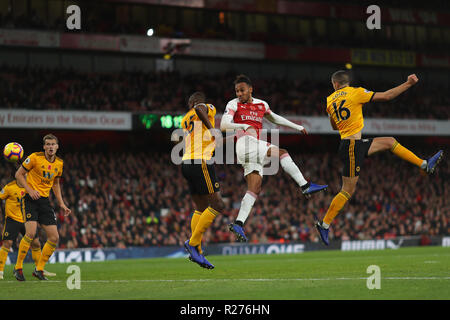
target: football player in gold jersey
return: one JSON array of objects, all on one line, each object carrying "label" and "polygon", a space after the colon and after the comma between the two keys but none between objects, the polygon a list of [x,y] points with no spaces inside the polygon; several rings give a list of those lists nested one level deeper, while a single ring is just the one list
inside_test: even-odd
[{"label": "football player in gold jersey", "polygon": [[364,124],[362,108],[364,104],[372,101],[379,102],[392,100],[407,90],[418,82],[418,77],[414,74],[408,76],[407,81],[398,86],[384,92],[373,92],[360,87],[356,88],[350,86],[350,79],[347,71],[337,71],[332,75],[331,80],[335,92],[327,98],[327,110],[332,128],[339,131],[341,138],[338,154],[343,162],[342,183],[341,191],[335,196],[322,220],[315,223],[323,242],[327,245],[329,244],[328,234],[330,224],[355,191],[360,172],[365,158],[377,152],[390,150],[395,155],[415,165],[428,174],[432,174],[443,156],[443,151],[441,150],[427,160],[422,159],[400,144],[392,137],[378,137],[371,139],[362,139],[362,131]]},{"label": "football player in gold jersey", "polygon": [[189,110],[182,120],[182,128],[185,134],[184,141],[185,145],[182,166],[181,170],[184,177],[187,180],[191,195],[196,207],[191,220],[191,238],[185,242],[184,246],[186,250],[190,255],[190,260],[196,262],[202,267],[210,269],[215,267],[203,256],[201,246],[202,236],[218,214],[223,210],[225,206],[220,194],[219,182],[217,180],[213,160],[213,156],[217,140],[210,130],[214,129],[216,109],[212,104],[205,103],[206,98],[203,92],[195,92],[190,97],[188,101]]},{"label": "football player in gold jersey", "polygon": [[[0,279],[3,279],[3,273],[8,254],[13,242],[17,239],[19,233],[21,233],[23,237],[25,234],[24,218],[22,212],[22,200],[25,194],[25,189],[15,180],[7,184],[0,192],[0,199],[5,201],[5,218],[2,236],[3,243],[0,249]],[[41,246],[38,238],[37,237],[31,242],[32,254],[32,258],[37,266],[41,255]],[[44,270],[44,275],[49,276],[56,276],[56,274]]]},{"label": "football player in gold jersey", "polygon": [[43,272],[45,265],[55,250],[59,239],[55,212],[49,201],[50,190],[52,190],[60,208],[64,211],[65,216],[69,215],[71,211],[64,203],[60,187],[60,180],[63,170],[63,160],[55,155],[59,147],[57,137],[51,134],[49,134],[43,137],[43,146],[44,152],[39,152],[33,153],[23,162],[21,167],[17,171],[15,176],[18,182],[23,185],[27,193],[24,197],[24,203],[25,225],[26,233],[20,242],[17,260],[14,270],[14,274],[17,280],[21,281],[25,280],[22,269],[24,259],[36,232],[38,222],[47,234],[47,240],[42,250],[42,253],[38,263],[32,274],[40,280],[47,280]]}]

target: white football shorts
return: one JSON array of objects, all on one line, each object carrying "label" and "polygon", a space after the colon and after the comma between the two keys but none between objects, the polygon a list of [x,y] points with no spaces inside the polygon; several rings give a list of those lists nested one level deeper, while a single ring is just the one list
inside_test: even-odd
[{"label": "white football shorts", "polygon": [[275,146],[266,141],[260,140],[250,135],[244,135],[237,140],[236,145],[236,151],[237,159],[238,163],[242,165],[244,169],[244,176],[245,176],[254,171],[257,171],[262,178],[263,175],[263,167],[270,162],[270,158],[266,156],[270,147]]}]

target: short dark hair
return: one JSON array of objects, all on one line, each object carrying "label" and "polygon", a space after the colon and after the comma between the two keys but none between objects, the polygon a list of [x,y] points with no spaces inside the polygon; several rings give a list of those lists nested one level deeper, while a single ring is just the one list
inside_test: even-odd
[{"label": "short dark hair", "polygon": [[332,82],[338,83],[339,85],[343,85],[351,83],[350,82],[350,77],[349,73],[344,70],[341,70],[334,72],[331,78]]},{"label": "short dark hair", "polygon": [[52,134],[48,134],[44,136],[43,139],[43,143],[45,146],[46,140],[56,140],[57,144],[58,142],[58,138],[54,135]]},{"label": "short dark hair", "polygon": [[206,97],[204,93],[199,91],[192,93],[188,100],[188,105],[190,108],[199,103],[205,103],[206,99]]},{"label": "short dark hair", "polygon": [[234,82],[234,86],[235,85],[239,83],[246,83],[250,86],[252,86],[251,81],[249,77],[243,74],[241,74],[237,76]]}]

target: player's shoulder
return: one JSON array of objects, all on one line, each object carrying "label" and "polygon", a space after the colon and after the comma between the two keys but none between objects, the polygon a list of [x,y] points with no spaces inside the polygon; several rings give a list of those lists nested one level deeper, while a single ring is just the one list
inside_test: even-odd
[{"label": "player's shoulder", "polygon": [[231,100],[227,103],[226,108],[230,108],[236,110],[238,106],[239,99],[237,98],[235,98]]},{"label": "player's shoulder", "polygon": [[15,180],[13,180],[6,184],[4,188],[7,189],[5,188],[10,188],[16,186],[17,186],[17,184]]},{"label": "player's shoulder", "polygon": [[261,104],[268,105],[268,104],[265,100],[257,98],[252,97],[253,101],[253,104]]},{"label": "player's shoulder", "polygon": [[253,100],[253,104],[256,105],[260,105],[263,104],[266,110],[267,111],[271,110],[270,109],[269,105],[265,100],[257,98],[252,98]]}]

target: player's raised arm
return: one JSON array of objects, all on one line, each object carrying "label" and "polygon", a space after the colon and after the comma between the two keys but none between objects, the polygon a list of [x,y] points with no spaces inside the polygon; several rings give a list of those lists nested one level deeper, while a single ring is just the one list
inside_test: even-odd
[{"label": "player's raised arm", "polygon": [[419,81],[416,75],[414,74],[413,74],[408,76],[407,81],[406,81],[400,85],[389,90],[382,92],[376,92],[371,100],[377,102],[382,102],[389,101],[395,98],[407,90],[414,85]]},{"label": "player's raised arm", "polygon": [[208,108],[204,103],[200,103],[196,105],[195,104],[194,108],[197,115],[205,126],[209,129],[213,129],[213,127],[211,123],[208,118]]},{"label": "player's raised arm", "polygon": [[296,124],[285,118],[276,114],[272,111],[273,112],[265,113],[264,117],[268,120],[275,124],[280,125],[294,129],[300,131],[304,134],[306,135],[307,133],[304,127],[300,125]]}]

